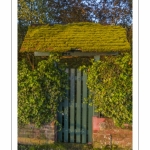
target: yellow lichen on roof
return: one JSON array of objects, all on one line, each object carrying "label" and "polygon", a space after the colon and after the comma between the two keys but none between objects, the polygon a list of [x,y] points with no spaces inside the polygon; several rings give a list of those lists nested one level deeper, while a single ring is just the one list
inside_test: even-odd
[{"label": "yellow lichen on roof", "polygon": [[97,23],[71,23],[73,24],[61,25],[55,25],[51,26],[49,25],[35,26],[31,26],[29,27],[26,35],[21,48],[20,52],[33,52],[37,51],[44,52],[44,51],[51,52],[64,52],[73,49],[79,49],[83,51],[90,52],[109,52],[124,51],[128,51],[130,48],[129,42],[127,40],[126,34],[126,30],[120,26],[104,26]]}]

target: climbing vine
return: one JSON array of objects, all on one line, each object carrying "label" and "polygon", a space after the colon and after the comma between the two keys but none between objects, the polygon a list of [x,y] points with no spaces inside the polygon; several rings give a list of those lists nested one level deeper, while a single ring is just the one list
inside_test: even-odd
[{"label": "climbing vine", "polygon": [[43,60],[39,62],[37,68],[31,71],[28,67],[25,61],[25,60],[19,62],[18,67],[18,124],[20,125],[24,125],[29,123],[33,123],[38,126],[40,126],[46,123],[53,121],[57,123],[56,116],[58,110],[58,106],[61,101],[65,96],[65,92],[67,87],[66,81],[67,79],[65,70],[65,66],[60,63],[59,57],[56,53],[52,55],[51,54],[48,60]]},{"label": "climbing vine", "polygon": [[89,89],[90,92],[89,97],[87,100],[92,100],[92,104],[94,104],[96,113],[97,112],[101,112],[104,116],[108,117],[113,118],[114,121],[116,125],[120,126],[124,124],[125,123],[132,123],[132,55],[129,53],[125,53],[118,56],[110,56],[105,57],[105,60],[101,61],[92,61],[92,65],[88,67],[82,66],[82,69],[84,69],[88,75],[87,85]]}]

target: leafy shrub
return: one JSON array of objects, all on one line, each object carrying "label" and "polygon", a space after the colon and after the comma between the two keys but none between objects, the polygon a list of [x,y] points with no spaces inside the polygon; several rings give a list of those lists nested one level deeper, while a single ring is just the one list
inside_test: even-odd
[{"label": "leafy shrub", "polygon": [[121,126],[125,123],[132,123],[132,55],[129,53],[125,53],[117,56],[113,56],[105,57],[105,60],[99,61],[92,61],[92,65],[89,67],[83,66],[80,68],[84,69],[88,76],[87,82],[87,86],[88,86],[90,92],[89,97],[87,100],[91,102],[91,106],[93,103],[95,106],[95,111],[97,112],[101,112],[104,116],[108,117],[113,118],[114,121],[116,125]]},{"label": "leafy shrub", "polygon": [[40,61],[36,69],[31,71],[28,67],[25,61],[25,60],[19,62],[18,67],[18,122],[19,126],[24,125],[30,123],[35,123],[35,125],[40,126],[43,124],[48,123],[53,121],[57,124],[56,115],[58,110],[58,106],[61,101],[65,96],[65,92],[67,88],[67,81],[66,83],[67,78],[65,70],[65,65],[60,64],[59,55],[55,54],[51,55],[50,55],[49,59]]}]

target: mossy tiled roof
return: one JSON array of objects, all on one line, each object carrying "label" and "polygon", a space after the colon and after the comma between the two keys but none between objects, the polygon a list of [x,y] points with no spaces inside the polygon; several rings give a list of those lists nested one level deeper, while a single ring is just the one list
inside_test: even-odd
[{"label": "mossy tiled roof", "polygon": [[120,26],[104,26],[97,23],[71,23],[73,24],[61,25],[55,25],[51,26],[49,25],[35,26],[31,26],[29,27],[26,35],[21,48],[20,52],[33,52],[37,51],[42,52],[65,52],[72,49],[79,49],[83,51],[90,52],[109,52],[124,51],[128,51],[130,48],[129,42],[127,40],[126,34],[126,30]]}]

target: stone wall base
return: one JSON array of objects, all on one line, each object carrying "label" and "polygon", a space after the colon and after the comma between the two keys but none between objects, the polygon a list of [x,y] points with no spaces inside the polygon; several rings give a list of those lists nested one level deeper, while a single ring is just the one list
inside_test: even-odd
[{"label": "stone wall base", "polygon": [[97,143],[102,146],[110,145],[112,144],[117,145],[121,147],[132,148],[132,127],[126,124],[124,128],[120,128],[115,126],[113,120],[108,118],[103,118],[93,117],[93,142],[96,143]]},{"label": "stone wall base", "polygon": [[56,141],[56,127],[54,123],[48,123],[50,124],[46,124],[39,128],[37,128],[34,124],[30,124],[25,126],[22,128],[18,128],[18,143],[26,143],[27,141],[27,144],[29,140],[31,144],[33,142],[31,141],[46,142],[44,143],[49,142],[47,143]]}]

